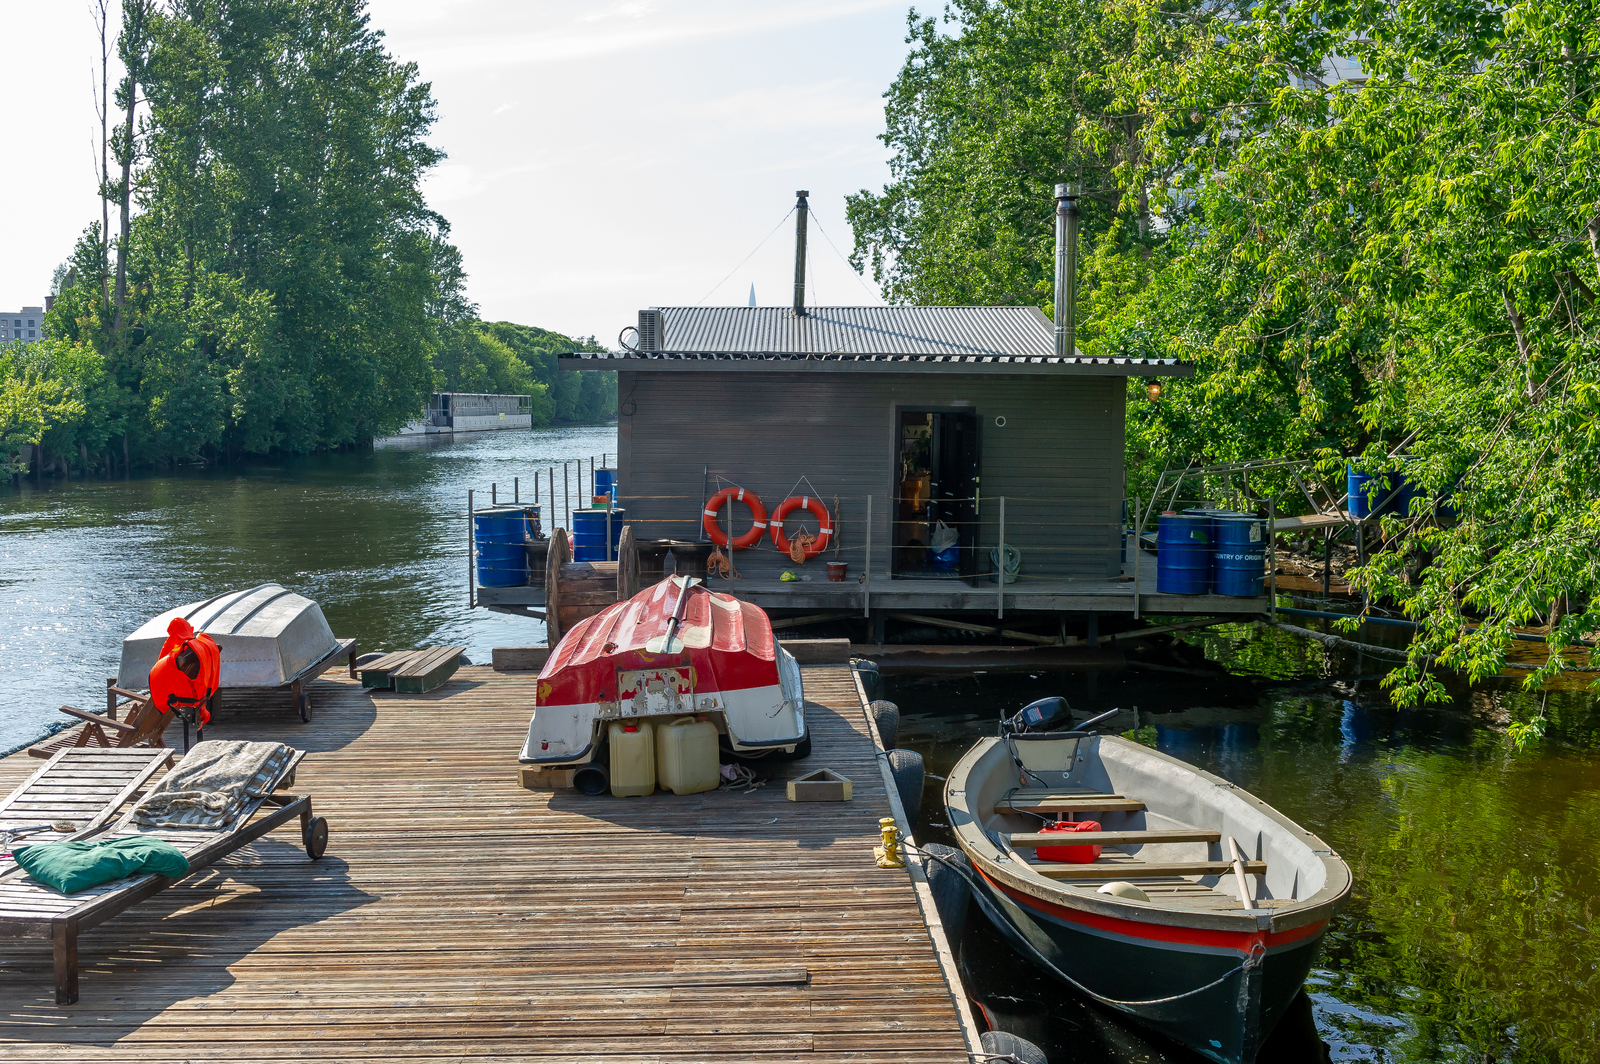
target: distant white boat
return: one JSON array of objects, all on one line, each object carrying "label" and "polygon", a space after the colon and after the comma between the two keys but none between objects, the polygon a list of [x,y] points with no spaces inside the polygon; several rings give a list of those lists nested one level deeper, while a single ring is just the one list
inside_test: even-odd
[{"label": "distant white boat", "polygon": [[244,591],[233,591],[167,611],[147,621],[123,641],[118,685],[134,691],[147,688],[149,674],[166,639],[168,626],[175,617],[185,617],[197,632],[209,634],[221,650],[221,688],[277,687],[294,681],[343,650],[316,602],[271,582]]}]

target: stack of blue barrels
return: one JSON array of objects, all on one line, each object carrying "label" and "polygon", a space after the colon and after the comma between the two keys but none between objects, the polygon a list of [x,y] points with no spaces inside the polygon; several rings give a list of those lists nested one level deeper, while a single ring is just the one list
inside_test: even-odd
[{"label": "stack of blue barrels", "polygon": [[572,515],[573,534],[572,543],[574,561],[616,561],[626,511],[620,508],[602,508],[575,510]]},{"label": "stack of blue barrels", "polygon": [[475,512],[473,518],[477,564],[477,580],[480,586],[489,587],[523,586],[528,582],[528,575],[524,545],[538,519],[538,507],[533,505],[502,505]]},{"label": "stack of blue barrels", "polygon": [[1266,520],[1249,513],[1207,509],[1190,509],[1181,514],[1168,512],[1160,517],[1158,536],[1157,592],[1164,594],[1199,594],[1212,593],[1234,597],[1257,597],[1262,594],[1267,537]]},{"label": "stack of blue barrels", "polygon": [[613,468],[600,468],[593,471],[593,496],[608,495],[614,508],[617,504],[617,486],[618,482],[617,471]]},{"label": "stack of blue barrels", "polygon": [[1397,471],[1374,475],[1359,471],[1352,465],[1347,465],[1347,507],[1351,516],[1358,519],[1388,515],[1409,516],[1412,499],[1428,494],[1423,487],[1404,473]]}]

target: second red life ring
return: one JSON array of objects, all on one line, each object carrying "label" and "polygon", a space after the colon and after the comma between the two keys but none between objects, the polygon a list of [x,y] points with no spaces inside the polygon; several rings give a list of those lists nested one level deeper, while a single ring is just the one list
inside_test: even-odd
[{"label": "second red life ring", "polygon": [[790,551],[790,542],[783,530],[784,519],[794,510],[804,509],[815,515],[819,522],[820,529],[814,543],[806,549],[804,556],[809,559],[821,553],[827,546],[833,532],[831,516],[823,503],[817,497],[788,497],[778,507],[774,513],[770,524],[772,540],[780,551],[786,554]]},{"label": "second red life ring", "polygon": [[710,540],[719,546],[729,546],[728,536],[717,525],[717,515],[724,503],[733,500],[745,503],[752,511],[753,523],[751,529],[743,535],[733,540],[732,549],[745,549],[759,541],[767,528],[767,512],[761,500],[753,493],[737,487],[727,487],[710,497],[703,512],[703,528]]}]

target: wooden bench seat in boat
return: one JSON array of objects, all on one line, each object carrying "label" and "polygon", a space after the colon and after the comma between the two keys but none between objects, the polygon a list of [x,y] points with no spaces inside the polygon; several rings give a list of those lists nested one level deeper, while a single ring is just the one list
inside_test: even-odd
[{"label": "wooden bench seat in boat", "polygon": [[1110,847],[1137,845],[1198,842],[1217,843],[1221,841],[1220,831],[1197,829],[1152,829],[1148,830],[1106,831],[1070,835],[1059,833],[1018,833],[1003,837],[1013,848],[1030,849],[1034,847],[1088,844]]},{"label": "wooden bench seat in boat", "polygon": [[[1091,864],[1073,864],[1050,862],[1027,862],[1032,869],[1043,877],[1052,879],[1091,880],[1121,880],[1134,881],[1145,878],[1225,875],[1234,872],[1233,862],[1224,860],[1162,863],[1145,863],[1134,860],[1106,863],[1103,857]],[[1266,862],[1249,861],[1244,863],[1246,875],[1265,875]],[[1079,835],[1073,842],[1088,838]]]},{"label": "wooden bench seat in boat", "polygon": [[1075,812],[1136,812],[1146,810],[1143,802],[1118,795],[1068,789],[1030,789],[1015,789],[995,803],[995,809],[1038,813]]}]

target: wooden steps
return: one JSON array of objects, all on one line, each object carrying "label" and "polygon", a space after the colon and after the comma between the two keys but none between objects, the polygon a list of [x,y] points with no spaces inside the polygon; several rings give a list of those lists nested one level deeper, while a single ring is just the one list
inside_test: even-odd
[{"label": "wooden steps", "polygon": [[425,693],[441,686],[453,676],[457,670],[464,647],[431,647],[417,650],[392,652],[357,668],[364,688],[391,688],[400,693]]}]

